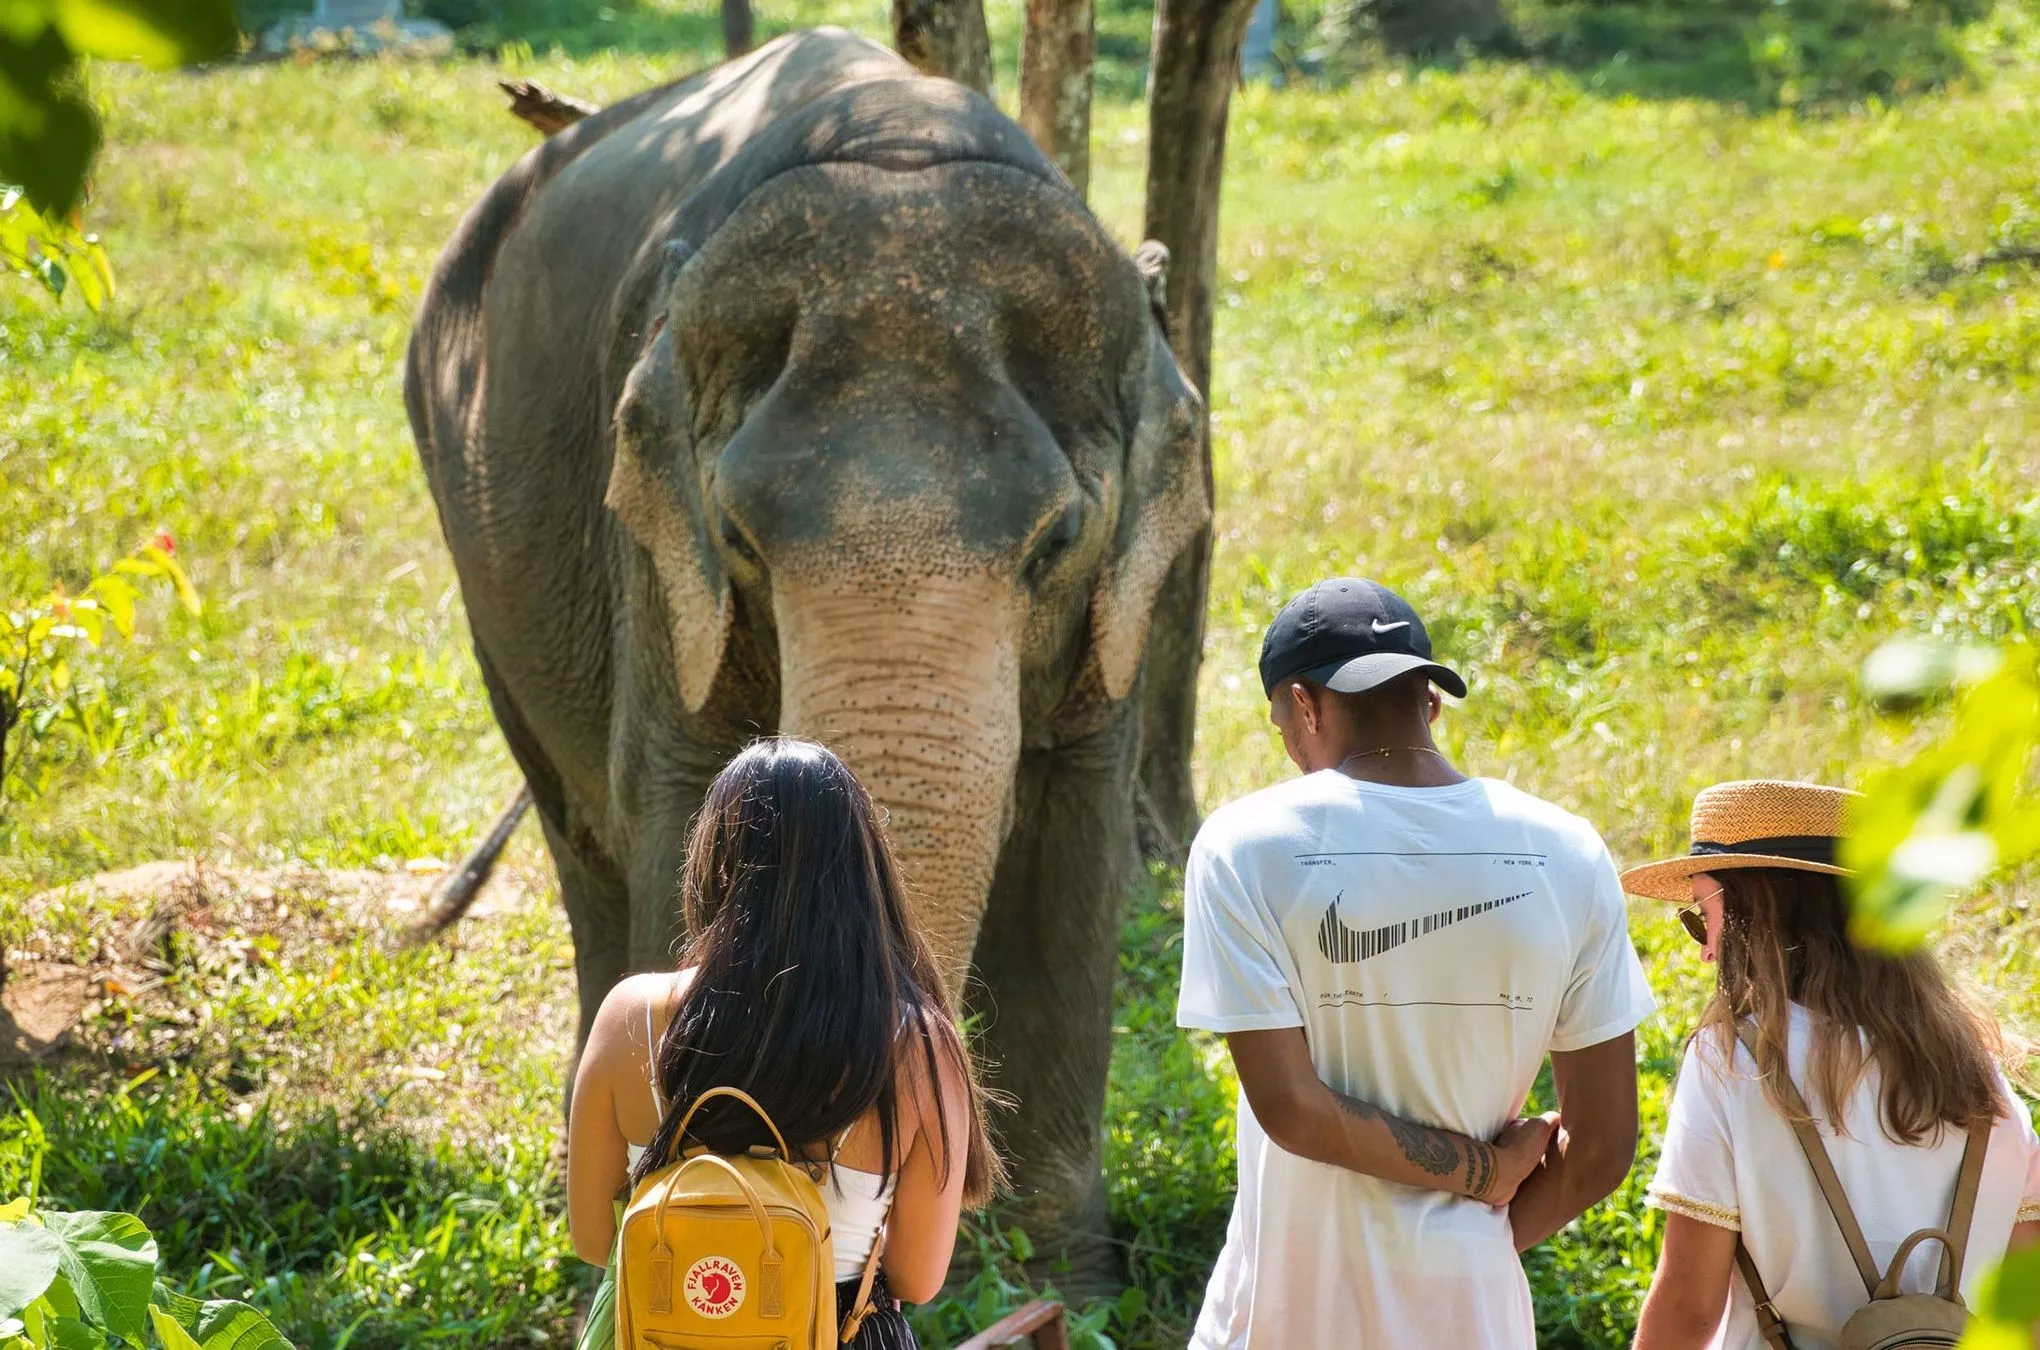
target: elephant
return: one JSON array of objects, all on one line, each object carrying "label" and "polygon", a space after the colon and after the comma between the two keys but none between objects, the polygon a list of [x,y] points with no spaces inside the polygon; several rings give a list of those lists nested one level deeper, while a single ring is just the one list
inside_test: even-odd
[{"label": "elephant", "polygon": [[1078,1271],[1109,1272],[1100,1143],[1120,908],[1137,869],[1135,805],[1147,652],[1156,634],[1197,631],[1202,617],[1162,583],[1211,516],[1204,409],[1167,344],[1160,246],[1127,255],[1027,135],[981,96],[839,29],[783,37],[740,59],[581,117],[527,153],[467,212],[425,288],[404,367],[406,409],[456,570],[490,706],[533,796],[570,924],[584,1037],[606,990],[627,971],[671,965],[685,833],[711,777],[750,737],[782,731],[821,740],[847,759],[885,810],[915,908],[961,1006],[979,1021],[1020,1220],[1042,1253],[1061,1251]]}]

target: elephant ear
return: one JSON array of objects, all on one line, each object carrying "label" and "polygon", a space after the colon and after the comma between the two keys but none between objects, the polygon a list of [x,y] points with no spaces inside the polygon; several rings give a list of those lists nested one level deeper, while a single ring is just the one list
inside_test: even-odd
[{"label": "elephant ear", "polygon": [[671,328],[663,322],[627,376],[614,418],[612,466],[605,501],[652,560],[664,592],[679,691],[686,710],[697,713],[706,702],[722,660],[732,618],[730,587],[708,532],[702,485],[689,438],[682,429],[688,425]]},{"label": "elephant ear", "polygon": [[1108,696],[1116,701],[1129,694],[1140,670],[1157,594],[1175,560],[1211,519],[1212,507],[1202,442],[1206,430],[1200,398],[1183,377],[1158,326],[1150,330],[1148,366],[1139,418],[1127,456],[1118,527],[1111,556],[1098,579],[1092,602],[1091,621],[1093,645]]}]

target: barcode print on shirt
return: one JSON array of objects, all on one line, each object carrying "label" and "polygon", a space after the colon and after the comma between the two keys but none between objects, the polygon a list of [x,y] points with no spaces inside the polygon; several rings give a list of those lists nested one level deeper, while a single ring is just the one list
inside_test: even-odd
[{"label": "barcode print on shirt", "polygon": [[1413,920],[1406,920],[1372,929],[1362,930],[1346,927],[1338,918],[1338,905],[1343,896],[1341,891],[1328,908],[1318,930],[1318,946],[1323,956],[1336,964],[1348,964],[1367,960],[1397,947],[1414,937],[1431,934],[1453,924],[1488,912],[1528,896],[1531,892],[1525,891],[1485,902],[1445,910]]}]

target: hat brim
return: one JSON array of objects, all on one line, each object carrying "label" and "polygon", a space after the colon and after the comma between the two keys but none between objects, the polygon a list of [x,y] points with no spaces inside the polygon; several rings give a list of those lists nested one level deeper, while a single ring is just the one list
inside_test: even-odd
[{"label": "hat brim", "polygon": [[1351,694],[1363,693],[1411,671],[1423,671],[1434,684],[1457,699],[1467,697],[1467,684],[1458,673],[1439,663],[1410,653],[1381,652],[1367,654],[1299,672],[1302,677],[1336,692]]},{"label": "hat brim", "polygon": [[1841,876],[1852,875],[1851,870],[1840,866],[1761,854],[1722,853],[1689,856],[1638,866],[1622,873],[1620,880],[1625,892],[1647,898],[1682,904],[1692,901],[1690,879],[1696,874],[1756,868],[1772,868]]}]

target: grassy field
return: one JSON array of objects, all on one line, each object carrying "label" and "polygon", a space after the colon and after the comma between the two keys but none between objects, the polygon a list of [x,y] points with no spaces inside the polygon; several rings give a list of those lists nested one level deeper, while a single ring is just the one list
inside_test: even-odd
[{"label": "grassy field", "polygon": [[[568,944],[532,831],[520,836],[499,902],[438,947],[395,954],[380,939],[402,913],[351,899],[297,867],[392,874],[459,854],[514,783],[467,651],[459,597],[407,436],[395,372],[417,290],[460,212],[531,140],[493,90],[506,66],[583,97],[610,99],[708,60],[709,26],[641,10],[569,50],[432,64],[270,65],[179,76],[96,73],[110,138],[92,208],[124,287],[106,318],[0,287],[0,596],[78,585],[163,529],[207,602],[198,618],[151,600],[136,636],[73,671],[112,729],[97,747],[54,733],[10,770],[0,816],[0,929],[9,969],[110,959],[153,901],[86,896],[30,909],[41,890],[155,858],[203,860],[148,989],[107,985],[80,1036],[92,1053],[20,1085],[0,1128],[0,1196],[34,1188],[61,1205],[138,1206],[163,1236],[166,1263],[200,1288],[262,1302],[305,1347],[561,1343],[587,1279],[566,1246],[553,1150],[571,1015]],[[1853,779],[1906,747],[1859,699],[1856,665],[1886,635],[2028,635],[2040,620],[2040,167],[2040,43],[2018,10],[1937,35],[1935,87],[1804,108],[1777,70],[1826,90],[1808,43],[1772,51],[1771,82],[1717,87],[1617,57],[1371,69],[1346,84],[1247,90],[1235,103],[1224,214],[1214,405],[1220,515],[1197,768],[1209,804],[1286,774],[1251,672],[1262,627],[1288,593],[1334,570],[1376,575],[1412,597],[1476,687],[1445,727],[1459,759],[1587,814],[1626,861],[1681,847],[1690,792],[1727,776]],[[1179,1345],[1231,1202],[1230,1079],[1219,1047],[1172,1030],[1178,906],[1161,874],[1130,911],[1108,1131],[1114,1217],[1140,1294],[1094,1318],[1122,1343]],[[1664,912],[1639,907],[1632,928],[1665,1004],[1642,1035],[1646,1148],[1630,1185],[1529,1261],[1547,1346],[1623,1345],[1656,1254],[1657,1219],[1639,1206],[1680,1044],[1697,1008],[1704,973]],[[1965,905],[1944,946],[2014,1024],[2040,1032],[2040,884],[2025,876]],[[1139,10],[1108,6],[1094,205],[1133,244],[1143,174]],[[994,1266],[929,1322],[946,1335],[1012,1295],[1011,1241],[992,1226],[973,1234]],[[835,3],[763,17],[883,28],[882,8]],[[1008,70],[1017,7],[994,7]],[[1568,11],[1523,10],[1533,38]]]}]

